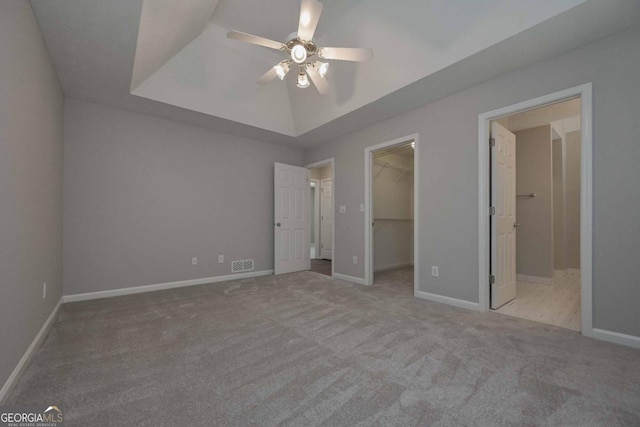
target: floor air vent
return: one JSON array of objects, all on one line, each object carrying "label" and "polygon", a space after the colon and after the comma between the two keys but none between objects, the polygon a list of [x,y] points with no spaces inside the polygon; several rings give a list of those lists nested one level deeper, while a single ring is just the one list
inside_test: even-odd
[{"label": "floor air vent", "polygon": [[240,260],[232,261],[232,273],[245,272],[254,270],[254,262],[253,258],[248,260]]}]

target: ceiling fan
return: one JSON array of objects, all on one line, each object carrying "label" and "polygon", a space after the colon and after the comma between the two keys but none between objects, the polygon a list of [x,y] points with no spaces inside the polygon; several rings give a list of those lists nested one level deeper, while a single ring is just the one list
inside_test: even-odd
[{"label": "ceiling fan", "polygon": [[306,88],[310,85],[309,79],[313,82],[320,94],[326,94],[329,90],[329,84],[325,78],[330,64],[319,59],[363,62],[372,58],[372,49],[359,48],[319,47],[314,43],[313,38],[324,5],[317,0],[302,0],[298,31],[290,35],[288,41],[284,43],[237,31],[229,31],[226,37],[233,39],[277,50],[287,54],[289,58],[282,60],[263,75],[256,83],[263,85],[268,83],[277,77],[282,81],[291,69],[297,67],[297,87]]}]

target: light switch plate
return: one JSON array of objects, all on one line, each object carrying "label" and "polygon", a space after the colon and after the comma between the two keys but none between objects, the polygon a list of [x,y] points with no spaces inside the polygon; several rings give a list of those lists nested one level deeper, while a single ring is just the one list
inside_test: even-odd
[{"label": "light switch plate", "polygon": [[346,213],[346,206],[344,205],[340,205],[339,210],[340,213]]}]

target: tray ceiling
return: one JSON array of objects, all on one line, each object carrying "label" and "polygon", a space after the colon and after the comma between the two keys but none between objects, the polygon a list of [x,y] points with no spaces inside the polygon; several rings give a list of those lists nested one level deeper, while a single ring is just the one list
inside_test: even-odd
[{"label": "tray ceiling", "polygon": [[291,78],[260,87],[254,82],[285,55],[281,53],[227,39],[226,31],[234,29],[283,42],[298,26],[299,0],[235,0],[203,1],[145,0],[142,9],[134,67],[132,94],[291,136],[298,136],[482,50],[583,2],[585,0],[559,0],[536,2],[524,0],[470,2],[466,0],[366,1],[324,1],[327,12],[321,17],[316,39],[319,45],[372,47],[375,57],[368,63],[347,63],[333,62],[327,78],[333,88],[328,95],[320,95],[312,88],[302,90],[293,86]]},{"label": "tray ceiling", "polygon": [[[611,0],[606,7],[596,0],[486,0],[477,3],[466,0],[409,0],[396,3],[382,0],[325,0],[323,13],[316,34],[317,43],[326,46],[370,47],[375,51],[373,60],[364,64],[333,61],[327,78],[332,87],[328,95],[321,95],[313,88],[297,89],[293,77],[258,87],[256,80],[283,57],[280,52],[227,39],[226,32],[233,29],[282,41],[297,28],[299,0],[48,0],[32,0],[32,5],[67,96],[195,124],[238,135],[275,142],[312,145],[377,120],[384,119],[513,69],[567,50],[624,28],[639,19],[640,9],[635,0]],[[489,69],[483,62],[492,47],[509,46],[513,52],[508,60]],[[462,64],[485,65],[474,75],[457,72],[443,77],[442,72]],[[531,52],[521,52],[513,48],[530,45],[533,40],[541,47]]]}]

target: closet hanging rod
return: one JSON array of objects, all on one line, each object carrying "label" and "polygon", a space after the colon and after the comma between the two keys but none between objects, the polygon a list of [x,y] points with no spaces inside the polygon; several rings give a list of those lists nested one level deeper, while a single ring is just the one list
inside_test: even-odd
[{"label": "closet hanging rod", "polygon": [[379,160],[375,160],[373,165],[377,166],[396,170],[401,171],[405,170],[409,172],[413,172],[413,168],[412,166],[404,165],[396,163],[383,161]]},{"label": "closet hanging rod", "polygon": [[530,194],[526,194],[516,195],[517,198],[532,198],[536,197],[536,193],[528,193]]}]

